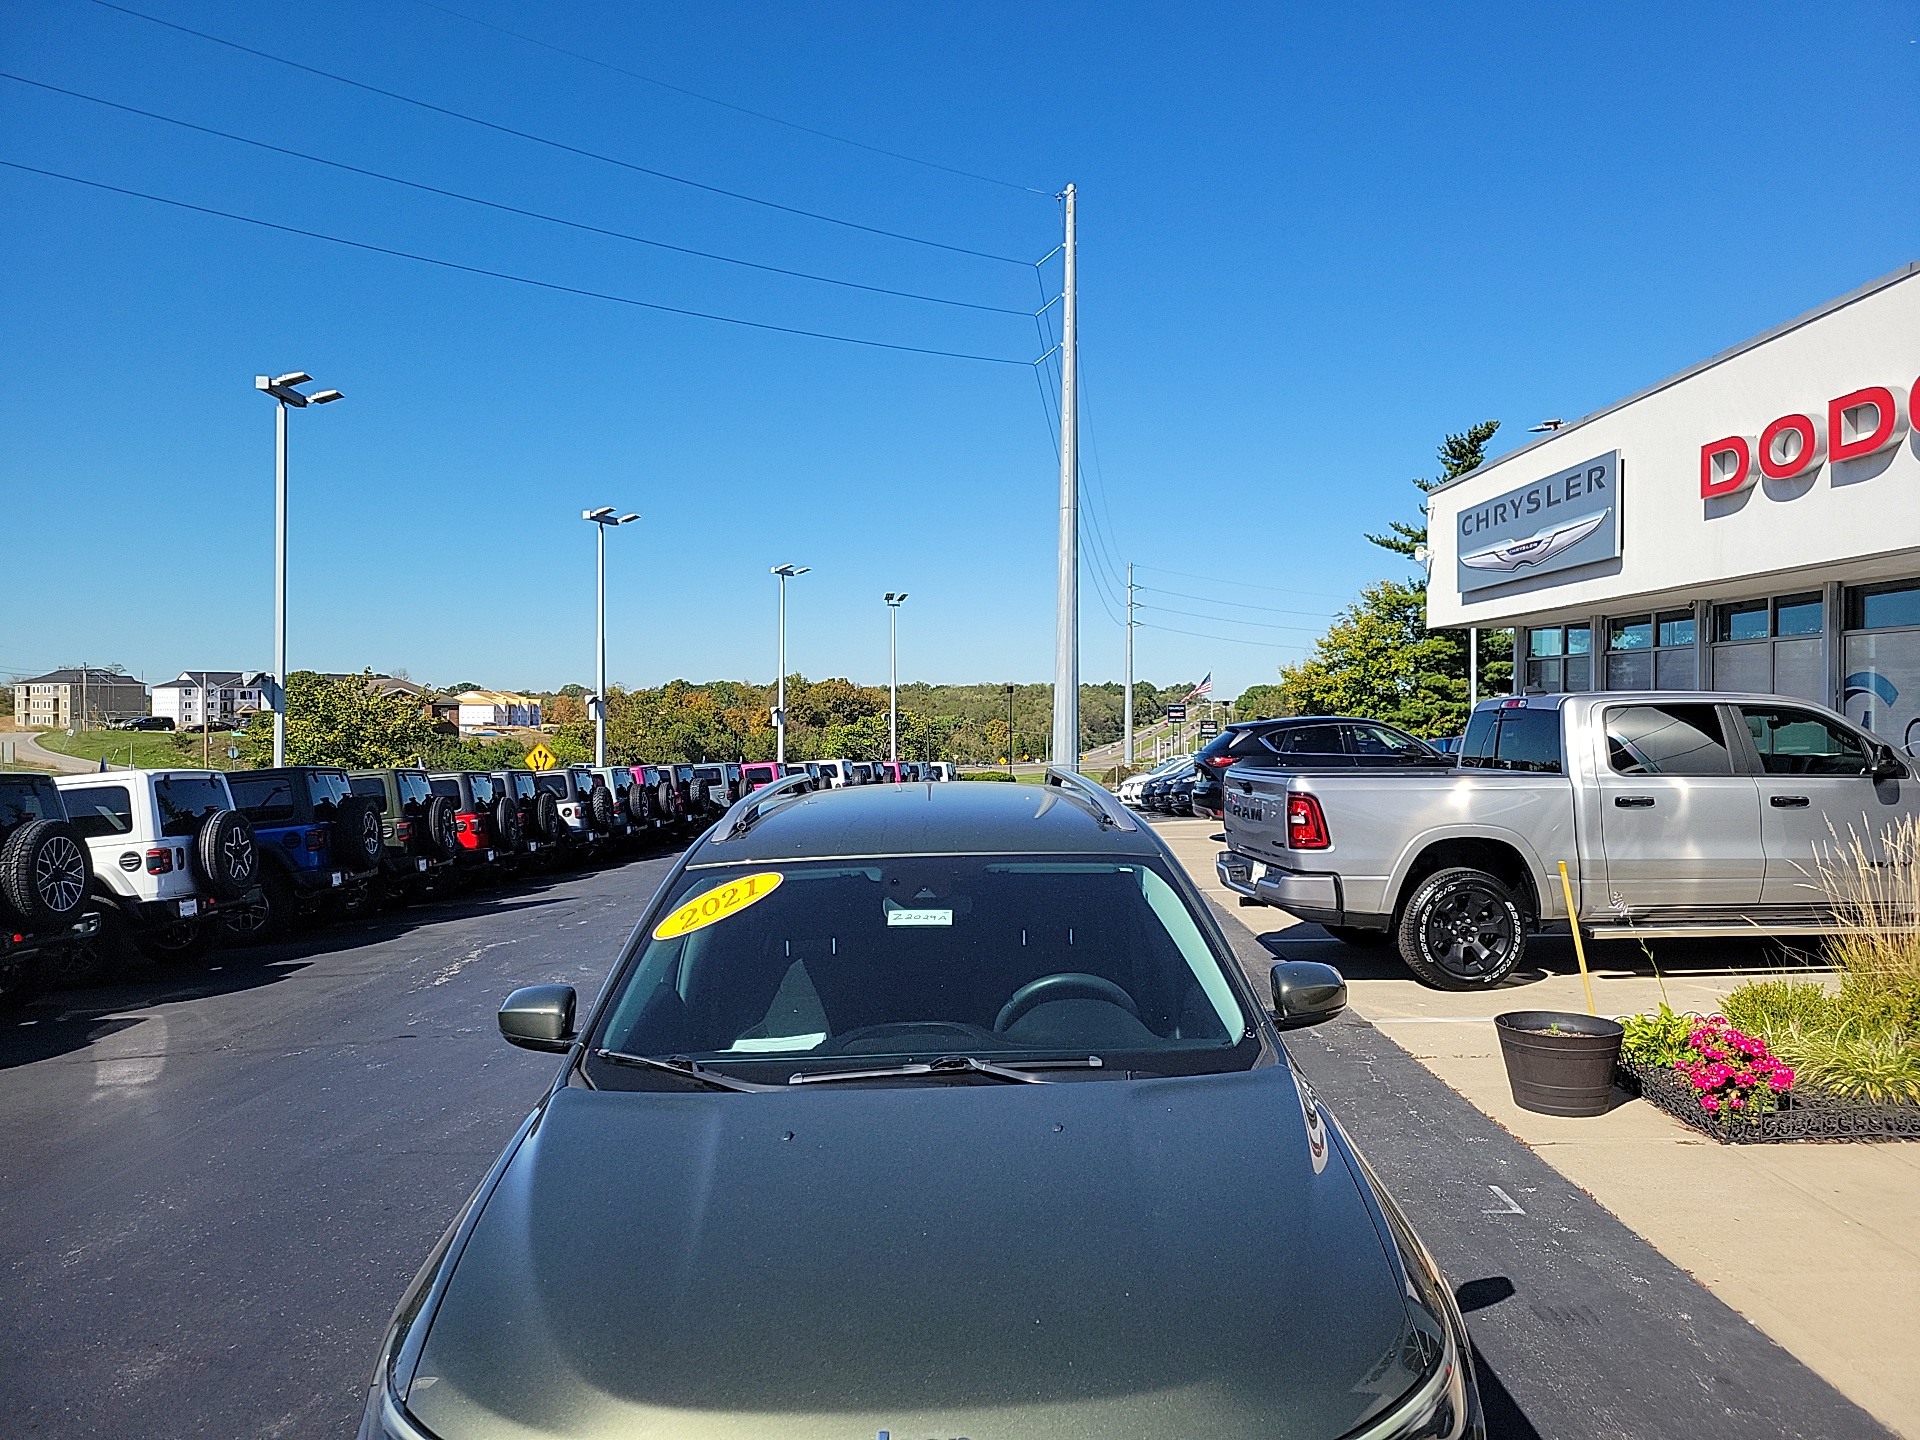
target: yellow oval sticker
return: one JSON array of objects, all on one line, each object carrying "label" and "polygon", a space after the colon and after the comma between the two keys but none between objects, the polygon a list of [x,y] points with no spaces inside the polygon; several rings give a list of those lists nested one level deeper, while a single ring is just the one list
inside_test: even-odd
[{"label": "yellow oval sticker", "polygon": [[738,913],[769,895],[782,884],[783,876],[778,872],[763,872],[733,880],[702,893],[680,906],[655,927],[652,938],[657,941],[671,940],[705,927]]}]

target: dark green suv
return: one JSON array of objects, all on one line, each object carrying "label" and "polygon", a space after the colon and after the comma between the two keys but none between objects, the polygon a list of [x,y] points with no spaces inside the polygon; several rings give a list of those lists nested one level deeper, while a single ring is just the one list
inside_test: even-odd
[{"label": "dark green suv", "polygon": [[349,787],[380,817],[383,848],[378,885],[392,898],[409,898],[433,887],[449,875],[458,851],[457,812],[455,801],[434,792],[425,769],[395,768],[349,772]]}]

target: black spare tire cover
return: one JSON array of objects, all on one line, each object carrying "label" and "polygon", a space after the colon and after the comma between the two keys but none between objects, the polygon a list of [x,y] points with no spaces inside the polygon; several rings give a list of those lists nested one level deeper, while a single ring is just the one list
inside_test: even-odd
[{"label": "black spare tire cover", "polygon": [[199,876],[220,900],[238,900],[250,892],[260,881],[260,858],[251,824],[243,814],[230,810],[217,810],[203,821],[195,836],[193,854]]},{"label": "black spare tire cover", "polygon": [[332,830],[333,856],[337,863],[350,870],[372,869],[381,860],[384,844],[379,817],[361,796],[349,795],[337,803]]},{"label": "black spare tire cover", "polygon": [[64,820],[30,821],[15,832],[0,851],[0,889],[11,908],[29,923],[44,925],[69,923],[80,916],[91,881],[90,859],[85,842],[75,835]]}]

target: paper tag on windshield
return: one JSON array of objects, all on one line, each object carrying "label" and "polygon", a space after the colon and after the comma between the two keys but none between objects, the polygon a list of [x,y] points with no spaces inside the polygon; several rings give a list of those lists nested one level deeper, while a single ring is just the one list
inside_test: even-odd
[{"label": "paper tag on windshield", "polygon": [[886,922],[889,927],[951,927],[953,911],[949,909],[927,909],[900,908],[886,910]]},{"label": "paper tag on windshield", "polygon": [[780,872],[762,872],[725,883],[694,897],[678,907],[656,926],[652,934],[655,941],[670,940],[728,918],[771,894],[782,883],[783,877]]}]

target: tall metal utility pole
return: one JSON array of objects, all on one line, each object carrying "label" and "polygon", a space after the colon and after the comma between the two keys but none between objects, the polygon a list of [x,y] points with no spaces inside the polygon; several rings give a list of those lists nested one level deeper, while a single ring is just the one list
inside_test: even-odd
[{"label": "tall metal utility pole", "polygon": [[1469,709],[1477,705],[1478,695],[1478,628],[1470,628],[1469,653]]},{"label": "tall metal utility pole", "polygon": [[1125,644],[1125,687],[1123,703],[1124,764],[1130,768],[1133,764],[1135,756],[1133,697],[1134,682],[1133,659],[1135,596],[1135,586],[1133,578],[1134,563],[1129,561],[1127,567],[1127,614]]},{"label": "tall metal utility pole", "polygon": [[286,764],[286,630],[288,480],[288,409],[333,403],[345,397],[335,388],[304,395],[297,387],[313,380],[307,373],[296,371],[275,377],[255,376],[255,388],[276,401],[276,553],[274,711],[273,763],[276,768]]},{"label": "tall metal utility pole", "polygon": [[785,657],[785,588],[787,580],[808,572],[811,567],[798,567],[789,563],[771,568],[771,573],[779,578],[778,636],[778,664],[777,699],[772,718],[776,729],[776,763],[784,768],[786,718],[785,695],[786,662]]},{"label": "tall metal utility pole", "polygon": [[1064,273],[1061,352],[1061,403],[1060,494],[1053,722],[1051,751],[1054,764],[1075,772],[1079,770],[1078,652],[1077,419],[1077,357],[1075,187],[1069,183],[1064,192]]},{"label": "tall metal utility pole", "polygon": [[889,732],[890,760],[897,764],[899,758],[897,727],[898,712],[897,699],[897,613],[900,606],[908,597],[906,592],[887,592],[884,597],[890,611],[890,691]]},{"label": "tall metal utility pole", "polygon": [[591,703],[595,724],[596,767],[606,767],[606,693],[605,580],[605,536],[608,528],[634,522],[640,518],[638,514],[615,515],[614,507],[601,507],[582,511],[582,519],[596,524],[598,570],[597,611],[596,690]]}]

